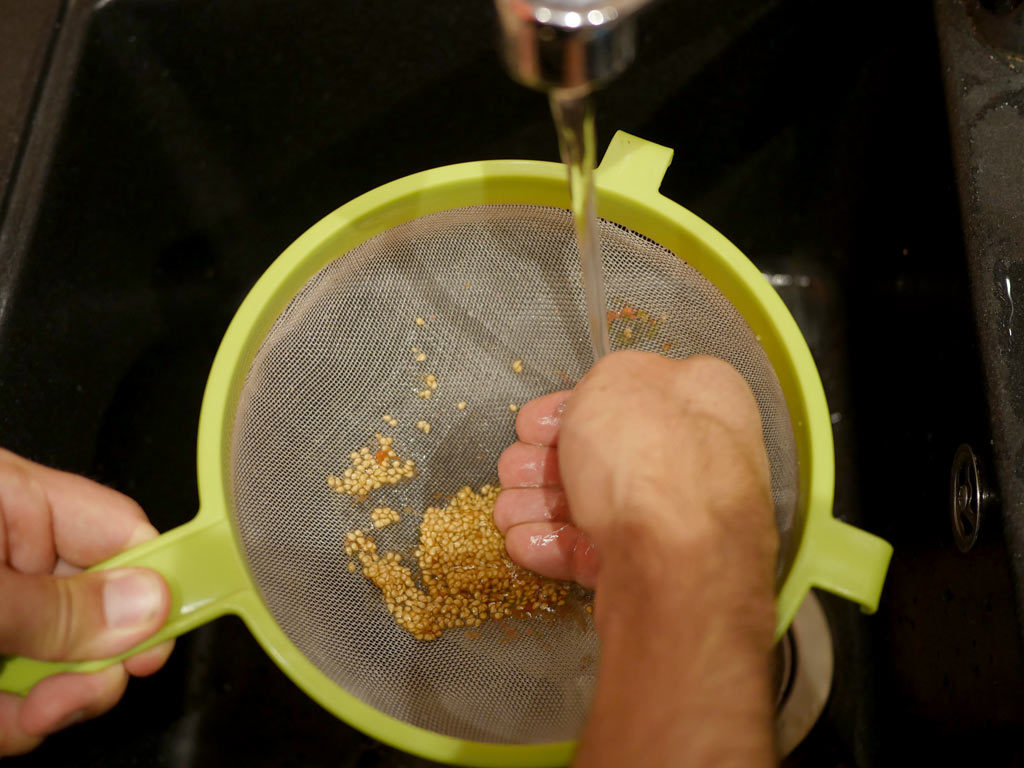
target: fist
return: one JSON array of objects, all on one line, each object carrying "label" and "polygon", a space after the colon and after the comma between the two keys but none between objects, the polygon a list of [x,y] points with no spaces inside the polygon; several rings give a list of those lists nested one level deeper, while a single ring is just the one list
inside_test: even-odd
[{"label": "fist", "polygon": [[704,356],[675,361],[647,352],[619,351],[600,360],[572,391],[557,392],[532,401],[521,408],[516,425],[519,441],[506,450],[497,464],[503,490],[495,506],[495,523],[505,536],[508,555],[516,562],[543,575],[595,587],[603,560],[630,541],[651,541],[668,548],[695,548],[720,553],[722,562],[734,562],[760,582],[772,580],[777,549],[768,461],[762,437],[760,415],[751,391],[740,374],[724,361]]}]

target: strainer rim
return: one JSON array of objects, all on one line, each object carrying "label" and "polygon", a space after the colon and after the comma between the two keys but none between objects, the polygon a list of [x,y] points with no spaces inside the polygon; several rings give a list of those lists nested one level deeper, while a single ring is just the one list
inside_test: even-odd
[{"label": "strainer rim", "polygon": [[[231,510],[230,446],[236,403],[253,356],[275,319],[302,285],[328,263],[391,227],[440,211],[481,204],[521,204],[569,207],[563,165],[548,162],[510,160],[473,162],[431,169],[385,184],[336,209],[307,230],[274,261],[248,294],[231,322],[214,361],[201,409],[198,448],[199,517],[229,519],[238,555],[243,553]],[[734,245],[704,221],[656,191],[665,168],[650,170],[647,187],[637,183],[638,177],[611,173],[604,164],[598,176],[599,216],[637,232],[678,254],[681,233],[707,249],[699,260],[686,259],[703,273],[701,261],[714,262],[734,281],[734,293],[722,292],[737,305],[735,290],[757,305],[755,332],[774,341],[774,352],[765,350],[777,372],[782,365],[797,384],[797,402],[790,403],[790,391],[783,387],[797,439],[801,470],[801,503],[807,521],[825,514],[830,520],[834,471],[831,430],[823,390],[807,345],[784,305],[758,271]],[[310,662],[278,626],[261,600],[250,571],[251,598],[238,599],[232,609],[241,615],[265,650],[297,685],[335,715],[381,741],[430,759],[469,765],[494,766],[542,766],[567,763],[575,742],[513,745],[471,741],[438,734],[392,718],[346,692]],[[794,567],[783,581],[779,596],[779,635],[785,629],[813,580],[813,573]],[[806,523],[794,542],[799,551],[807,530]],[[748,312],[737,306],[749,324]]]}]

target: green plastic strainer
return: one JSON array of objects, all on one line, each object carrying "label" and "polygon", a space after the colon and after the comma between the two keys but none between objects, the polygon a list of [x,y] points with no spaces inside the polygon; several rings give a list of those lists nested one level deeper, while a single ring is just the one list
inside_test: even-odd
[{"label": "green plastic strainer", "polygon": [[[240,307],[214,361],[202,407],[198,447],[199,512],[194,520],[100,566],[148,566],[164,574],[174,603],[167,625],[141,649],[228,613],[240,615],[272,658],[309,695],[352,726],[396,747],[440,761],[489,767],[567,764],[590,699],[599,647],[590,619],[488,622],[473,632],[452,629],[434,642],[418,642],[394,625],[373,585],[348,569],[342,538],[351,528],[367,528],[372,506],[422,509],[462,486],[494,482],[497,456],[515,438],[509,406],[578,380],[592,361],[563,166],[541,162],[493,161],[438,168],[395,181],[346,204],[308,230],[273,263]],[[804,340],[782,302],[752,264],[716,230],[657,192],[673,151],[619,132],[596,173],[603,254],[611,306],[648,319],[613,331],[613,345],[655,350],[668,355],[714,354],[734,364],[750,383],[760,406],[782,546],[778,576],[778,636],[784,632],[809,588],[819,586],[875,610],[891,553],[888,543],[831,517],[834,469],[830,419],[820,381]],[[344,469],[350,451],[367,444],[375,432],[388,433],[421,470],[412,482],[383,489],[362,503],[330,491],[325,478]],[[8,658],[0,672],[0,689],[23,694],[47,674],[98,669],[108,662],[60,664]],[[380,548],[407,551],[418,538],[415,517],[378,533]],[[430,401],[415,397],[424,373],[435,373],[440,385]],[[432,423],[429,435],[413,427],[420,418]],[[521,375],[510,371],[514,358],[526,363]],[[427,363],[416,362],[413,346],[427,354]],[[399,423],[393,429],[380,418],[387,412]]]}]

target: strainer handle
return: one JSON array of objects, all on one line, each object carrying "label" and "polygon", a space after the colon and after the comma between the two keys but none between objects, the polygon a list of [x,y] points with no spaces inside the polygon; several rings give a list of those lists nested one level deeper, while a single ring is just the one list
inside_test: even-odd
[{"label": "strainer handle", "polygon": [[168,620],[156,634],[125,653],[109,659],[78,662],[48,662],[22,657],[10,657],[0,661],[0,691],[24,695],[40,680],[60,672],[88,672],[97,671],[165,640],[176,637],[233,610],[234,597],[253,588],[239,556],[230,526],[226,519],[208,520],[199,515],[194,520],[114,557],[89,570],[103,570],[121,567],[136,566],[151,568],[164,576],[170,588],[172,604]]},{"label": "strainer handle", "polygon": [[883,585],[893,551],[893,546],[883,539],[830,516],[818,522],[810,532],[814,539],[814,545],[808,550],[813,553],[809,566],[810,586],[817,587],[859,604],[865,613],[874,613],[877,609]]},{"label": "strainer handle", "polygon": [[614,135],[595,173],[595,179],[598,186],[627,191],[638,199],[651,197],[660,198],[659,188],[674,155],[673,149],[640,138],[619,130]]},{"label": "strainer handle", "polygon": [[812,570],[812,585],[821,588],[859,604],[865,613],[874,613],[877,609],[883,585],[893,551],[893,546],[881,538],[830,516],[824,520],[818,535],[817,550],[820,554]]},{"label": "strainer handle", "polygon": [[865,613],[874,613],[877,609],[888,568],[893,552],[891,544],[879,537],[834,518],[829,514],[809,516],[799,550],[777,600],[778,621],[776,631],[776,641],[784,634],[808,592],[813,588],[819,588],[859,604]]}]

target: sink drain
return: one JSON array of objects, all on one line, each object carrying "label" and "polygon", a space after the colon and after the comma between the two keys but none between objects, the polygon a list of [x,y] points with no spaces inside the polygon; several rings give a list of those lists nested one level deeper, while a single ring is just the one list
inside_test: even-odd
[{"label": "sink drain", "polygon": [[834,668],[834,654],[831,634],[825,614],[814,592],[807,595],[789,630],[777,647],[776,658],[776,741],[780,757],[788,756],[807,736],[823,712],[830,694]]}]

